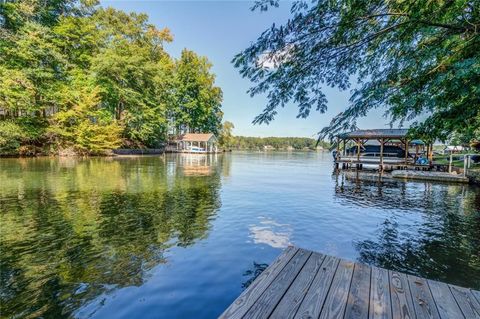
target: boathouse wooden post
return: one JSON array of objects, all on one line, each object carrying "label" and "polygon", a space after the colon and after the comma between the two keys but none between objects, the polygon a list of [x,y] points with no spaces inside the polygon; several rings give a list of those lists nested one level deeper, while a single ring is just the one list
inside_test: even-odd
[{"label": "boathouse wooden post", "polygon": [[360,147],[361,149],[360,139],[358,138],[356,139],[357,145],[357,161],[356,168],[359,169],[360,167]]},{"label": "boathouse wooden post", "polygon": [[340,137],[337,136],[336,151],[336,156],[338,159],[338,155],[340,150]]},{"label": "boathouse wooden post", "polygon": [[357,147],[357,161],[359,161],[360,155],[360,151],[361,147],[360,140],[359,138],[356,139]]},{"label": "boathouse wooden post", "polygon": [[453,155],[451,152],[449,159],[449,165],[448,172],[451,173],[452,171],[452,167]]},{"label": "boathouse wooden post", "polygon": [[336,150],[335,159],[335,168],[338,169],[339,169],[339,161],[338,161],[340,157],[340,138],[341,137],[337,136]]},{"label": "boathouse wooden post", "polygon": [[408,139],[405,139],[405,165],[409,164],[408,163]]},{"label": "boathouse wooden post", "polygon": [[384,138],[381,138],[380,141],[380,168],[379,166],[380,171],[383,171],[383,160],[384,144]]}]

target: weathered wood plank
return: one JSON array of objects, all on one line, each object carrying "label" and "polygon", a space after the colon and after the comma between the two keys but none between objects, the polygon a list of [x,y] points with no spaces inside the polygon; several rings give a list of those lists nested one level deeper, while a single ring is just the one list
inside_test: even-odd
[{"label": "weathered wood plank", "polygon": [[453,318],[464,318],[464,317],[453,296],[447,284],[440,282],[435,281],[427,280],[429,286],[433,297],[437,306],[439,314],[442,319]]},{"label": "weathered wood plank", "polygon": [[412,296],[415,312],[418,319],[428,318],[429,319],[436,319],[440,318],[435,302],[431,293],[427,282],[425,279],[415,276],[411,275],[407,275],[408,280]]},{"label": "weathered wood plank", "polygon": [[392,317],[390,292],[388,271],[385,269],[374,267],[372,267],[371,281],[370,296],[370,300],[369,319],[391,319]]},{"label": "weathered wood plank", "polygon": [[219,318],[241,318],[251,307],[260,296],[273,281],[278,274],[298,251],[298,248],[290,246],[266,269],[261,273],[258,277],[224,312]]},{"label": "weathered wood plank", "polygon": [[389,271],[390,284],[390,288],[392,308],[392,319],[410,319],[416,317],[411,294],[409,287],[407,278],[406,274],[401,273],[393,271]]},{"label": "weathered wood plank", "polygon": [[295,317],[304,319],[311,318],[318,318],[330,287],[335,273],[339,263],[340,259],[330,256],[326,256],[307,293],[299,308]]},{"label": "weathered wood plank", "polygon": [[289,247],[259,276],[219,318],[255,319],[266,318],[299,318],[318,319],[344,318],[351,319],[415,319],[436,319],[465,318],[480,319],[480,292],[473,290],[384,269],[358,264],[298,248]]},{"label": "weathered wood plank", "polygon": [[480,302],[476,300],[476,299],[471,290],[469,289],[453,285],[449,285],[450,289],[462,312],[466,318],[480,319]]},{"label": "weathered wood plank", "polygon": [[472,294],[476,297],[477,301],[480,302],[480,291],[472,290],[471,289]]},{"label": "weathered wood plank", "polygon": [[277,276],[274,281],[255,302],[253,306],[248,310],[244,317],[245,318],[254,319],[267,318],[272,312],[277,304],[288,289],[309,258],[312,252],[300,249],[284,268]]},{"label": "weathered wood plank", "polygon": [[270,318],[293,318],[301,304],[306,294],[325,258],[325,255],[313,252],[301,272],[294,281],[276,307]]},{"label": "weathered wood plank", "polygon": [[354,266],[354,263],[345,260],[341,260],[338,267],[336,272],[331,286],[326,300],[323,308],[320,314],[320,319],[328,319],[343,318],[347,302],[350,285],[352,278]]},{"label": "weathered wood plank", "polygon": [[369,298],[370,292],[371,272],[371,268],[366,265],[355,263],[354,270],[349,293],[344,319],[368,319],[369,311]]}]

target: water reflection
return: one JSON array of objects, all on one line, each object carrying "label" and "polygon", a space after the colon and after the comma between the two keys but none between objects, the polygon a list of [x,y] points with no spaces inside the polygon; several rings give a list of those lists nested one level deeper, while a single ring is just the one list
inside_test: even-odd
[{"label": "water reflection", "polygon": [[[143,284],[150,269],[159,264],[168,262],[164,255],[164,250],[173,245],[186,247],[207,236],[212,220],[221,204],[219,199],[220,179],[220,168],[215,158],[203,158],[197,161],[178,157],[98,159],[85,160],[77,159],[58,159],[3,160],[0,172],[1,188],[0,192],[1,230],[0,251],[2,316],[31,317],[67,317],[81,305],[107,291],[128,286],[138,286]],[[201,168],[201,174],[193,169],[198,164]]]},{"label": "water reflection", "polygon": [[292,229],[290,225],[286,224],[281,224],[269,218],[259,217],[260,221],[258,225],[250,225],[250,236],[255,244],[266,244],[274,248],[285,248],[289,245],[291,245],[290,238],[292,233]]},{"label": "water reflection", "polygon": [[77,159],[0,159],[0,299],[3,317],[86,318],[129,317],[210,318],[218,316],[241,292],[280,252],[282,248],[290,244],[345,258],[443,280],[478,289],[480,285],[480,189],[472,186],[406,182],[360,174],[332,174],[331,156],[310,152],[297,153],[242,153],[211,156],[188,155]]},{"label": "water reflection", "polygon": [[269,266],[265,263],[261,263],[253,262],[253,268],[248,270],[242,275],[248,278],[245,282],[242,283],[242,288],[248,288],[253,281]]},{"label": "water reflection", "polygon": [[[335,184],[335,196],[352,205],[374,208],[380,207],[384,210],[392,210],[377,228],[374,239],[358,241],[354,244],[359,254],[359,261],[378,266],[471,287],[480,287],[480,210],[471,208],[480,207],[480,193],[478,188],[466,185],[450,185],[426,182],[402,182],[367,174],[347,173],[334,174]],[[425,214],[413,215],[412,212],[418,210]],[[406,217],[401,212],[402,210],[411,215]]]}]

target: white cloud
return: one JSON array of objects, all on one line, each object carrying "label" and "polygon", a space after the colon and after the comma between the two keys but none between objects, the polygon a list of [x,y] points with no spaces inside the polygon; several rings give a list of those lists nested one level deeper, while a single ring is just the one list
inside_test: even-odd
[{"label": "white cloud", "polygon": [[250,225],[250,236],[255,244],[266,244],[274,248],[285,248],[291,244],[290,239],[292,232],[292,227],[287,224],[280,224],[269,218],[264,218],[262,216],[259,225]]}]

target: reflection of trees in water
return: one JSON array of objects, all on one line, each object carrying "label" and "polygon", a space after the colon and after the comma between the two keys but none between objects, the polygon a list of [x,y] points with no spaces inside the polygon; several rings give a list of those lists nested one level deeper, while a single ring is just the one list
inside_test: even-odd
[{"label": "reflection of trees in water", "polygon": [[3,316],[67,317],[81,305],[109,289],[142,284],[149,270],[160,263],[167,262],[163,255],[164,250],[172,245],[187,246],[207,236],[211,221],[221,204],[219,198],[220,176],[216,169],[211,175],[188,177],[176,174],[172,180],[167,183],[167,159],[147,158],[110,160],[94,159],[80,162],[67,168],[56,163],[40,162],[40,172],[35,171],[36,164],[22,163],[22,169],[13,160],[9,176],[1,176],[9,179],[0,193],[0,210],[2,219],[0,248],[1,278],[0,296]]},{"label": "reflection of trees in water", "polygon": [[[419,275],[425,277],[454,283],[470,287],[480,288],[480,189],[472,186],[423,183],[408,183],[387,179],[379,180],[364,176],[358,178],[354,175],[344,176],[334,176],[336,183],[335,196],[352,205],[360,205],[364,207],[378,207],[392,212],[377,229],[376,239],[357,242],[355,246],[360,255],[359,261],[381,267]],[[413,226],[407,227],[403,223],[402,214],[411,214],[412,211],[420,211],[420,218]]]},{"label": "reflection of trees in water", "polygon": [[242,288],[247,288],[268,266],[268,264],[264,263],[259,263],[253,262],[253,268],[248,270],[242,275],[248,277],[246,281],[242,283]]}]

